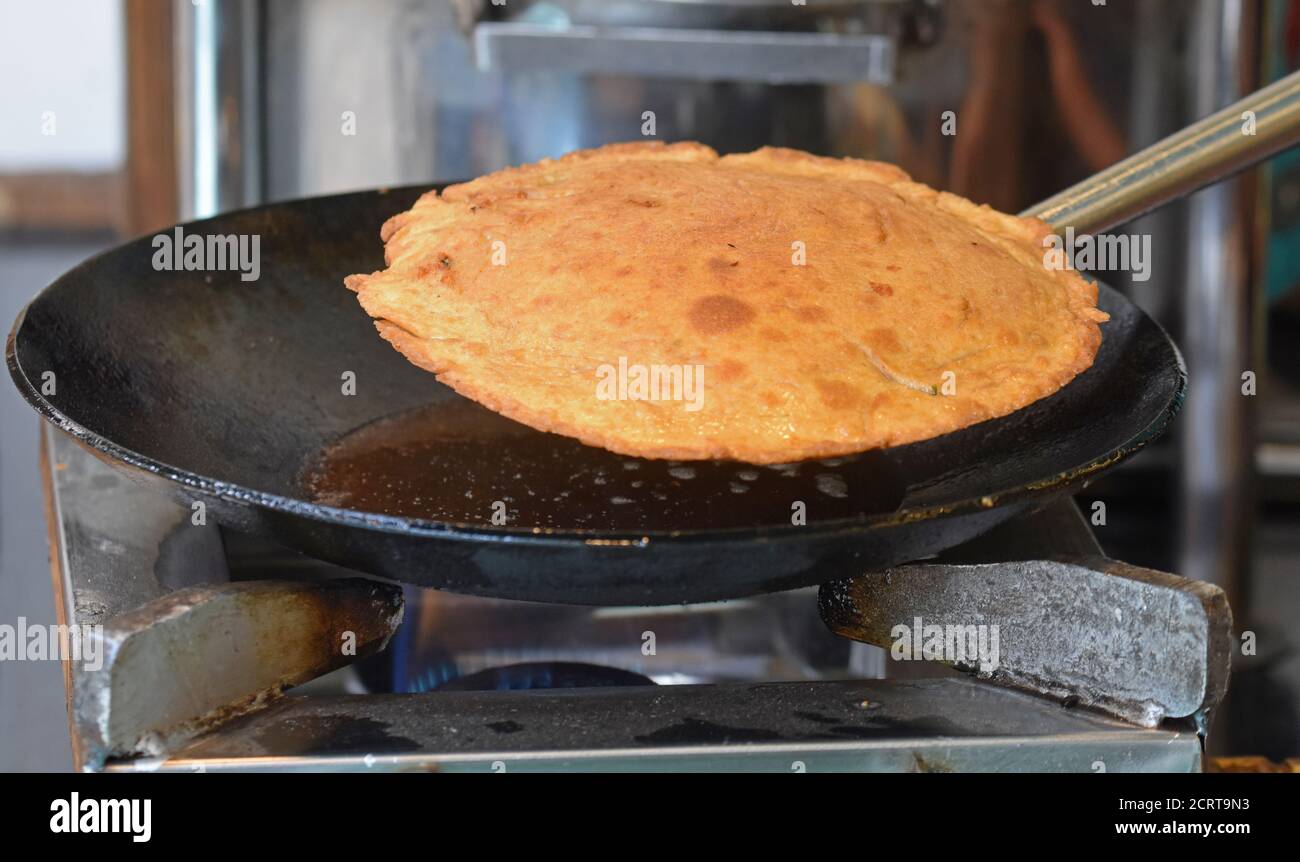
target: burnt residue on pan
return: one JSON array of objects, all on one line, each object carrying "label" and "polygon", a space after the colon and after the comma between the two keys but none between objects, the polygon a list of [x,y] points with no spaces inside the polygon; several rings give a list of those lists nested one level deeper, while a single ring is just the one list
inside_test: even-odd
[{"label": "burnt residue on pan", "polygon": [[868,452],[854,457],[768,466],[721,461],[683,462],[634,458],[585,445],[571,438],[538,432],[465,399],[451,399],[371,423],[349,434],[310,460],[301,482],[311,501],[353,510],[463,524],[549,530],[617,530],[667,532],[708,526],[721,530],[790,522],[801,510],[809,523],[896,511],[906,488],[896,463],[884,452]]}]

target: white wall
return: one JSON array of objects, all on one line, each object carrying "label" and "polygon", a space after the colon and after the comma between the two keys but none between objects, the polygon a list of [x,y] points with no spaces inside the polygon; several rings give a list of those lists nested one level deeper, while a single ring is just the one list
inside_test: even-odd
[{"label": "white wall", "polygon": [[[120,0],[0,0],[0,172],[45,171],[95,171],[116,168],[123,162],[125,150],[125,76],[123,14]],[[52,129],[46,118],[46,111],[53,114]]]}]

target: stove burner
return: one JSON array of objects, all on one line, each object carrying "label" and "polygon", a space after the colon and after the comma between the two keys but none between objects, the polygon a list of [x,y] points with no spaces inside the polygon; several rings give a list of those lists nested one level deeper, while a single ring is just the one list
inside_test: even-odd
[{"label": "stove burner", "polygon": [[622,669],[577,662],[535,662],[509,665],[485,670],[452,680],[438,687],[438,691],[494,691],[654,685],[654,681],[643,675]]}]

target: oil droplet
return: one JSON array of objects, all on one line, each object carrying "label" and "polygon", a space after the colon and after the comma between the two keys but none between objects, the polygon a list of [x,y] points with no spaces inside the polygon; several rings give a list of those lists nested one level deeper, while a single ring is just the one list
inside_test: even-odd
[{"label": "oil droplet", "polygon": [[842,499],[848,497],[848,486],[842,477],[834,474],[818,474],[815,480],[817,489],[822,493],[833,498]]}]

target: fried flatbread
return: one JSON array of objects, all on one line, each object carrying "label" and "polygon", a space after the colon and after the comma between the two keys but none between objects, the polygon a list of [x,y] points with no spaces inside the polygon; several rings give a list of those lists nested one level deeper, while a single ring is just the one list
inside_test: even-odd
[{"label": "fried flatbread", "polygon": [[1054,392],[1091,365],[1101,340],[1096,288],[1074,273],[1044,266],[1044,223],[1010,216],[916,183],[893,165],[772,148],[722,157],[700,143],[610,145],[495,173],[427,195],[381,228],[388,269],[346,279],[384,338],[409,359],[463,395],[526,425],[633,456],[777,463],[838,455],[926,439],[1017,410]]}]

